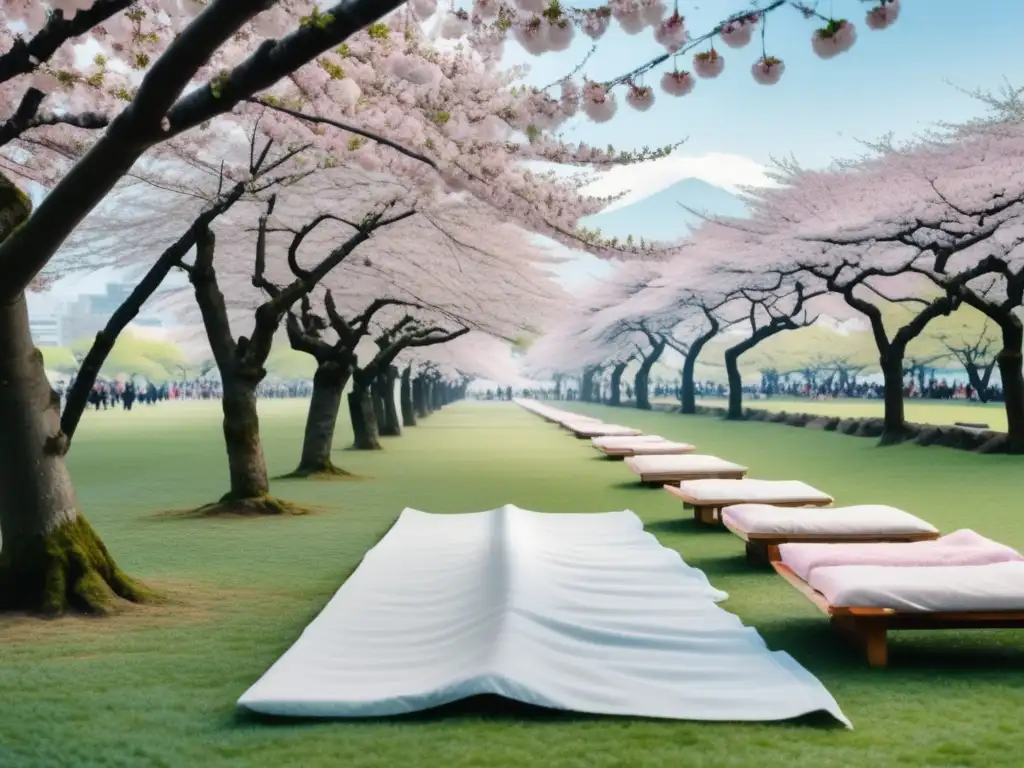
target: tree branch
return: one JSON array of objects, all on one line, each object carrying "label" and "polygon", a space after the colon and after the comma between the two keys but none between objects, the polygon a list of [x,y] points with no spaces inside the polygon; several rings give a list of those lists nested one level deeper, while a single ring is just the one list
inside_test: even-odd
[{"label": "tree branch", "polygon": [[41,64],[49,61],[59,48],[67,41],[85,34],[90,30],[131,5],[136,0],[95,0],[89,8],[77,11],[71,19],[66,19],[62,11],[58,10],[53,11],[43,28],[27,42],[19,36],[15,40],[10,49],[0,57],[0,83],[6,82],[19,75],[31,73]]},{"label": "tree branch", "polygon": [[255,288],[260,289],[267,293],[272,299],[276,299],[282,291],[265,278],[266,258],[266,246],[267,224],[268,218],[272,215],[276,202],[276,195],[272,195],[267,203],[265,212],[260,216],[257,237],[254,271],[251,283]]},{"label": "tree branch", "polygon": [[168,112],[173,135],[189,130],[216,116],[230,111],[241,101],[271,87],[282,78],[314,60],[320,53],[342,43],[349,37],[402,5],[404,0],[342,0],[320,13],[319,23],[304,25],[279,40],[268,40],[244,61],[214,83],[195,90],[179,99]]},{"label": "tree branch", "polygon": [[[74,435],[83,413],[88,404],[88,398],[102,367],[124,328],[137,316],[142,307],[158,288],[171,270],[176,266],[183,267],[183,258],[199,242],[201,233],[205,232],[213,221],[232,207],[242,197],[246,184],[239,182],[229,192],[200,214],[185,233],[160,256],[126,299],[111,316],[106,325],[97,335],[95,341],[79,367],[74,384],[68,392],[67,399],[61,418],[61,430],[70,442]],[[212,253],[212,242],[209,246]]]},{"label": "tree branch", "polygon": [[440,171],[440,168],[436,162],[427,156],[408,148],[397,142],[365,129],[343,122],[310,114],[271,103],[262,99],[254,97],[249,97],[244,100],[282,113],[310,123],[328,125],[363,137],[393,149],[406,156],[428,165],[436,171]]}]

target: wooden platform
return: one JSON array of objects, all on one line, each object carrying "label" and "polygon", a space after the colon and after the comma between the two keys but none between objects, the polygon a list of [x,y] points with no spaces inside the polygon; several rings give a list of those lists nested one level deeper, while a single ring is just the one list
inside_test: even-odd
[{"label": "wooden platform", "polygon": [[[594,447],[607,456],[614,458],[624,458],[636,456],[669,455],[684,455],[692,452],[697,449],[693,446],[682,444],[671,449],[658,453],[644,452],[637,454],[634,448],[608,447]],[[657,482],[666,482],[664,479]],[[649,445],[657,445],[653,443]]]},{"label": "wooden platform", "polygon": [[837,606],[830,604],[823,594],[814,589],[782,562],[773,562],[772,566],[777,572],[829,617],[831,626],[866,655],[869,665],[873,667],[886,667],[888,662],[887,632],[891,630],[981,629],[1000,628],[1024,628],[1024,612],[903,612],[892,609],[871,607]]},{"label": "wooden platform", "polygon": [[[796,499],[780,501],[763,502],[746,499],[736,499],[722,500],[711,502],[694,498],[678,487],[671,485],[663,485],[664,490],[682,500],[684,509],[692,509],[694,518],[699,523],[709,525],[721,525],[721,510],[726,507],[739,504],[754,503],[764,503],[779,507],[826,507],[833,503],[833,499]],[[684,478],[685,480],[708,479],[743,479],[725,477],[721,475],[702,475]]]},{"label": "wooden platform", "polygon": [[778,545],[793,543],[832,543],[836,544],[857,543],[908,543],[938,539],[942,535],[938,532],[923,532],[909,533],[852,535],[826,534],[751,533],[738,528],[723,519],[723,525],[745,542],[746,556],[751,563],[766,564],[780,561]]},{"label": "wooden platform", "polygon": [[741,469],[704,470],[687,472],[659,472],[643,473],[639,475],[640,483],[654,487],[661,486],[674,495],[681,496],[678,486],[672,484],[691,480],[712,479],[744,479],[748,471],[745,467]]}]

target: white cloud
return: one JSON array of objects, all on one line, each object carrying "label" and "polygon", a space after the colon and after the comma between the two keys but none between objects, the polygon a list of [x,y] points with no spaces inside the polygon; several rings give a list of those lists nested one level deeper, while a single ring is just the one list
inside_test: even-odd
[{"label": "white cloud", "polygon": [[604,196],[627,192],[623,198],[604,211],[609,212],[626,206],[648,197],[684,179],[698,179],[735,194],[739,193],[742,187],[770,187],[778,185],[767,176],[767,168],[744,156],[716,153],[699,156],[687,156],[675,151],[669,156],[641,164],[617,166],[586,187],[583,191],[590,195]]}]

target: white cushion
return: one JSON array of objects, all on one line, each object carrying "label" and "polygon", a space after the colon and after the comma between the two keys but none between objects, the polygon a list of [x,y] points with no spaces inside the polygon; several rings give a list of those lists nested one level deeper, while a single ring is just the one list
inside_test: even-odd
[{"label": "white cushion", "polygon": [[642,431],[622,425],[597,423],[599,424],[583,424],[577,423],[569,426],[569,429],[580,434],[590,436],[634,436],[642,434]]},{"label": "white cushion", "polygon": [[801,481],[779,481],[748,479],[703,479],[680,482],[680,489],[701,503],[742,503],[746,502],[775,503],[819,502],[830,503],[833,499],[826,494]]},{"label": "white cushion", "polygon": [[[745,471],[746,467],[709,455],[691,454],[687,455],[647,455],[630,457],[626,462],[632,471],[637,474],[650,474]],[[690,481],[694,482],[709,482],[707,481]]]},{"label": "white cushion", "polygon": [[897,508],[884,505],[860,505],[822,509],[818,508],[792,508],[778,507],[767,504],[739,504],[722,509],[723,522],[746,533],[800,535],[863,536],[877,534],[893,534],[938,533],[937,529],[928,522]]},{"label": "white cushion", "polygon": [[596,448],[603,449],[631,449],[635,446],[649,443],[668,442],[662,437],[654,435],[606,435],[592,438],[591,441]]},{"label": "white cushion", "polygon": [[979,566],[900,567],[884,566],[840,566],[817,568],[811,572],[809,585],[821,592],[832,606],[887,608],[900,611],[919,612],[1024,611],[1024,561],[1011,561]]}]

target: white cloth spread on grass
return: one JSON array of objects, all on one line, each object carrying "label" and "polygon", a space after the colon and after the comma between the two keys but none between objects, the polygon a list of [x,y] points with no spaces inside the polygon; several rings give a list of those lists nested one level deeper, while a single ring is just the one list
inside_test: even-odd
[{"label": "white cloth spread on grass", "polygon": [[712,587],[702,571],[687,566],[676,552],[662,547],[630,511],[589,514],[543,514],[508,506],[487,512],[444,515],[407,509],[295,643],[239,700],[239,706],[270,715],[321,717],[371,717],[418,711],[487,692],[543,707],[600,714],[717,721],[775,721],[823,710],[849,725],[825,687],[786,653],[770,652],[755,629],[744,627],[738,618],[714,605],[728,596]]}]

